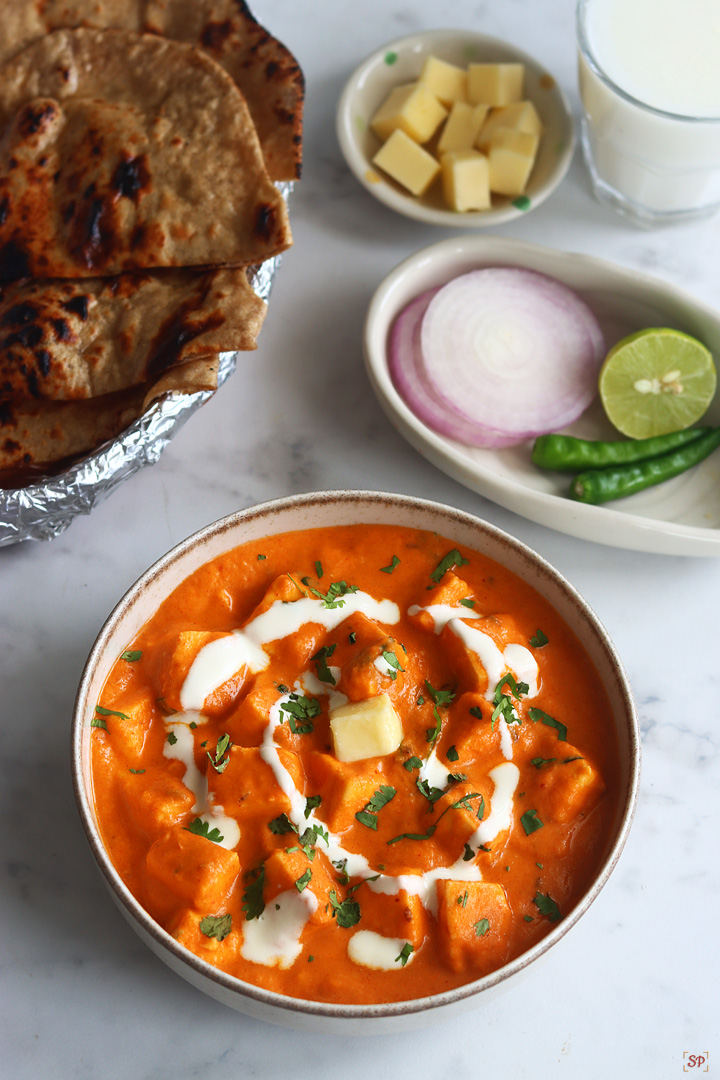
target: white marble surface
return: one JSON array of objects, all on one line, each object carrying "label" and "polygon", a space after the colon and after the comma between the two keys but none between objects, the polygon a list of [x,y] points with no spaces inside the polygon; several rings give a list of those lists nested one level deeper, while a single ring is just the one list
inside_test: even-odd
[{"label": "white marble surface", "polygon": [[[291,203],[295,245],[280,270],[259,349],[179,434],[158,465],[139,474],[55,541],[0,550],[1,870],[2,963],[0,967],[0,1074],[13,1080],[42,1077],[164,1080],[297,1077],[477,1077],[670,1078],[683,1075],[683,1053],[709,1053],[710,1073],[720,1070],[718,1030],[718,748],[720,560],[668,558],[594,546],[535,525],[470,493],[425,462],[391,430],[369,388],[362,366],[360,329],[374,286],[402,257],[446,234],[399,218],[375,203],[344,169],[334,137],[333,112],[344,79],[359,60],[387,39],[449,21],[431,0],[361,5],[346,0],[256,0],[256,14],[295,50],[307,76],[306,173]],[[618,646],[636,695],[645,743],[642,788],[634,829],[616,872],[593,908],[542,965],[506,995],[466,1018],[405,1036],[352,1040],[304,1035],[265,1026],[219,1006],[171,973],[145,949],[111,904],[96,872],[75,809],[69,769],[69,725],[74,694],[85,657],[105,616],[127,587],[155,558],[192,531],[220,516],[272,496],[336,487],[395,490],[438,499],[483,516],[527,542],[563,571],[597,610]],[[578,155],[565,182],[550,202],[496,233],[606,257],[680,284],[708,302],[720,303],[720,219],[654,232],[638,231],[594,202]],[[450,22],[501,36],[544,59],[575,105],[573,0],[456,0]]]}]

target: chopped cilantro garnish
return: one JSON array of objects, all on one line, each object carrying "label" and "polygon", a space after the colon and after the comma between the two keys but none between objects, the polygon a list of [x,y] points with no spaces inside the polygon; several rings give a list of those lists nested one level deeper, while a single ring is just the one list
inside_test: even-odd
[{"label": "chopped cilantro garnish", "polygon": [[357,924],[360,918],[360,908],[358,902],[353,899],[347,899],[341,902],[339,901],[335,890],[330,890],[329,895],[330,903],[332,907],[332,915],[336,918],[338,925],[344,928],[349,928]]},{"label": "chopped cilantro garnish", "polygon": [[355,644],[356,642],[356,632],[354,631],[349,634],[349,638],[348,639],[350,644]]},{"label": "chopped cilantro garnish", "polygon": [[461,773],[448,773],[447,780],[448,785],[460,783],[468,780],[467,774]]},{"label": "chopped cilantro garnish", "polygon": [[[521,682],[517,683],[512,674],[508,672],[501,679],[496,686],[493,698],[494,710],[491,717],[491,730],[494,730],[494,724],[499,717],[503,717],[508,724],[522,722],[514,710],[512,701],[513,697],[518,700],[530,690],[527,683]],[[510,687],[510,694],[504,693],[503,690],[506,685]]]},{"label": "chopped cilantro garnish", "polygon": [[311,720],[321,713],[321,706],[317,699],[295,693],[291,693],[288,701],[282,702],[280,706],[281,712],[288,713],[288,721],[290,729],[293,734],[307,734],[313,732],[314,728]]},{"label": "chopped cilantro garnish", "polygon": [[455,762],[459,760],[459,755],[455,745],[453,745],[448,748],[446,752],[446,756],[447,760],[451,762]]},{"label": "chopped cilantro garnish", "polygon": [[537,708],[529,708],[529,717],[534,722],[540,721],[545,725],[557,729],[559,741],[566,741],[567,737],[567,727],[542,710]]},{"label": "chopped cilantro garnish", "polygon": [[232,928],[232,917],[230,913],[214,916],[205,916],[200,920],[199,927],[201,933],[210,938],[215,938],[220,942],[228,936]]},{"label": "chopped cilantro garnish", "polygon": [[360,823],[373,830],[377,830],[377,813],[389,802],[393,799],[396,794],[396,789],[388,785],[382,785],[375,792],[363,810],[356,813],[355,817]]},{"label": "chopped cilantro garnish", "polygon": [[400,562],[400,560],[395,554],[392,557],[391,563],[387,566],[380,568],[381,572],[391,574]]},{"label": "chopped cilantro garnish", "polygon": [[414,951],[414,947],[410,942],[406,942],[399,955],[395,958],[395,962],[400,962],[403,967],[406,965],[410,957]]},{"label": "chopped cilantro garnish", "polygon": [[315,569],[318,579],[321,579],[324,575],[322,564],[320,560],[315,561]]},{"label": "chopped cilantro garnish", "polygon": [[424,697],[423,695],[419,695],[417,699],[417,705],[420,706],[424,705],[425,701]]},{"label": "chopped cilantro garnish", "polygon": [[302,892],[307,887],[312,877],[312,870],[308,867],[301,877],[294,882],[298,892]]},{"label": "chopped cilantro garnish", "polygon": [[319,680],[334,686],[336,684],[336,680],[329,668],[327,661],[333,654],[337,647],[336,643],[331,645],[321,647],[311,658],[315,663],[316,672]]},{"label": "chopped cilantro garnish", "polygon": [[451,704],[455,697],[455,692],[441,689],[435,689],[429,681],[425,679],[425,686],[431,698],[435,704],[441,707],[446,707]]},{"label": "chopped cilantro garnish", "polygon": [[470,861],[475,857],[475,853],[469,843],[465,843],[463,857],[463,861]]},{"label": "chopped cilantro garnish", "polygon": [[556,902],[551,898],[549,894],[543,894],[538,892],[533,899],[533,901],[542,915],[546,916],[552,921],[558,921],[562,916],[559,908]]},{"label": "chopped cilantro garnish", "polygon": [[99,728],[106,731],[108,730],[107,725],[104,719],[98,717],[94,717],[91,719],[90,726],[93,728]]},{"label": "chopped cilantro garnish", "polygon": [[402,667],[395,653],[391,650],[385,649],[382,653],[382,658],[391,670],[387,673],[394,682],[398,671],[403,673],[405,669]]},{"label": "chopped cilantro garnish", "polygon": [[221,843],[224,838],[217,827],[211,829],[209,822],[199,817],[192,820],[188,825],[184,827],[186,831],[205,838],[215,843]]},{"label": "chopped cilantro garnish", "polygon": [[423,779],[417,779],[416,785],[421,794],[431,803],[431,810],[434,806],[434,803],[440,799],[445,794],[444,790],[430,785],[428,781]]},{"label": "chopped cilantro garnish", "polygon": [[434,571],[429,574],[431,580],[438,584],[446,572],[455,566],[460,567],[467,565],[469,560],[464,558],[457,549],[453,549],[444,556],[440,561]]},{"label": "chopped cilantro garnish", "polygon": [[362,810],[355,814],[356,819],[362,824],[371,829],[377,830],[377,818],[375,814]]},{"label": "chopped cilantro garnish", "polygon": [[548,644],[549,640],[541,629],[537,629],[534,635],[529,640],[530,645],[535,648],[541,648]]},{"label": "chopped cilantro garnish", "polygon": [[325,607],[329,609],[336,609],[344,606],[345,601],[341,598],[350,593],[356,593],[359,587],[350,585],[344,581],[332,582],[328,588],[328,592],[324,594],[319,590],[309,587],[309,591],[315,596],[323,601]]},{"label": "chopped cilantro garnish", "polygon": [[585,760],[581,755],[577,755],[563,759],[563,764],[571,763],[571,762],[579,760]]},{"label": "chopped cilantro garnish", "polygon": [[114,716],[125,720],[130,719],[129,715],[115,710],[105,708],[96,704],[95,709],[96,713],[103,717]]},{"label": "chopped cilantro garnish", "polygon": [[209,760],[214,769],[219,773],[223,772],[229,763],[230,760],[229,753],[232,746],[229,735],[225,732],[218,741],[216,747],[214,755],[209,751],[206,752]]},{"label": "chopped cilantro garnish", "polygon": [[277,684],[277,686],[278,692],[285,694],[285,693],[289,693],[289,687],[282,683]]},{"label": "chopped cilantro garnish", "polygon": [[552,763],[556,761],[556,758],[548,758],[536,757],[531,760],[531,764],[539,770],[544,766]]},{"label": "chopped cilantro garnish", "polygon": [[175,715],[178,711],[167,705],[164,696],[156,698],[156,703],[161,712],[166,716]]},{"label": "chopped cilantro garnish", "polygon": [[482,795],[476,812],[476,816],[478,820],[482,820],[484,813],[485,809],[484,798]]},{"label": "chopped cilantro garnish", "polygon": [[525,915],[524,917],[524,921],[529,922],[533,921],[533,917],[529,915]]},{"label": "chopped cilantro garnish", "polygon": [[476,932],[476,936],[483,936],[487,933],[490,928],[490,924],[488,918],[482,918],[473,924]]},{"label": "chopped cilantro garnish", "polygon": [[255,872],[256,876],[247,886],[242,897],[242,908],[248,921],[259,918],[262,914],[265,908],[263,896],[265,869],[264,864]]},{"label": "chopped cilantro garnish", "polygon": [[131,774],[138,775],[144,774],[146,770],[144,769],[138,769],[130,768],[129,770]]},{"label": "chopped cilantro garnish", "polygon": [[322,799],[320,795],[306,797],[306,801],[304,815],[307,820],[312,810],[321,805]]},{"label": "chopped cilantro garnish", "polygon": [[481,708],[478,706],[474,706],[469,709],[470,715],[477,719],[482,720],[483,718],[483,714]]},{"label": "chopped cilantro garnish", "polygon": [[178,741],[174,731],[170,730],[167,735],[167,742],[171,745],[175,745]]},{"label": "chopped cilantro garnish", "polygon": [[283,813],[268,823],[269,830],[276,835],[282,835],[290,833],[297,833],[298,829],[288,817],[286,813]]},{"label": "chopped cilantro garnish", "polygon": [[468,608],[473,609],[475,606],[476,600],[466,597],[459,600],[460,604]]},{"label": "chopped cilantro garnish", "polygon": [[456,898],[456,903],[464,908],[466,907],[469,895],[469,891],[466,889],[464,893]]},{"label": "chopped cilantro garnish", "polygon": [[333,863],[340,876],[338,880],[342,884],[347,884],[349,881],[349,875],[347,871],[347,858],[342,859]]},{"label": "chopped cilantro garnish", "polygon": [[446,807],[439,816],[435,823],[431,825],[425,833],[403,833],[389,840],[387,844],[393,844],[401,840],[406,839],[421,841],[432,837],[439,823],[442,819],[450,810],[457,809],[468,804],[472,800],[476,798],[481,797],[480,793],[472,792],[465,795],[455,802]]},{"label": "chopped cilantro garnish", "polygon": [[403,767],[409,772],[415,769],[420,769],[423,763],[421,759],[416,756],[412,756],[403,763]]},{"label": "chopped cilantro garnish", "polygon": [[520,820],[526,834],[529,835],[543,827],[543,823],[538,817],[538,811],[535,809],[528,810],[522,815]]},{"label": "chopped cilantro garnish", "polygon": [[263,554],[258,554],[257,557],[257,561],[264,561],[267,557]]},{"label": "chopped cilantro garnish", "polygon": [[130,662],[135,662],[139,660],[142,656],[142,650],[127,650],[121,654],[120,659]]}]

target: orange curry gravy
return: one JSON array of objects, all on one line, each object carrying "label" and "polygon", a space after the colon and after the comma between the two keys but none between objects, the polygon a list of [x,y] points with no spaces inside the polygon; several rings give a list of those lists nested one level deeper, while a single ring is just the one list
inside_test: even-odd
[{"label": "orange curry gravy", "polygon": [[366,1003],[402,1000],[444,991],[493,971],[537,942],[578,902],[606,852],[617,800],[618,751],[607,698],[598,675],[573,633],[540,595],[500,565],[433,533],[389,526],[352,526],[285,534],[237,548],[200,568],[169,597],[115,664],[98,703],[92,749],[94,796],[104,843],[120,875],[150,915],[196,955],[244,980],[293,997],[323,1001]]}]

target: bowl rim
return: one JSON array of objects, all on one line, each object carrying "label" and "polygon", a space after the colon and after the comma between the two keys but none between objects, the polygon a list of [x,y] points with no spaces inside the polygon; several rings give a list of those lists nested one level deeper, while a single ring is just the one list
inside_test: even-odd
[{"label": "bowl rim", "polygon": [[[155,561],[126,591],[103,623],[84,666],[74,704],[72,723],[72,775],[75,798],[85,834],[104,882],[133,928],[154,943],[197,978],[207,979],[236,999],[246,998],[271,1009],[305,1016],[358,1021],[408,1016],[458,1003],[504,983],[543,955],[577,923],[604,888],[623,850],[636,810],[639,788],[641,746],[637,714],[625,670],[607,631],[582,596],[558,570],[522,541],[474,515],[439,502],[388,492],[345,489],[292,495],[260,503],[224,516],[188,536]],[[91,736],[86,722],[90,685],[95,667],[102,659],[107,639],[117,629],[143,589],[196,548],[201,551],[207,541],[265,516],[328,504],[367,505],[432,513],[441,516],[450,528],[453,522],[479,530],[497,542],[510,548],[563,591],[595,633],[615,671],[628,729],[628,779],[624,805],[616,817],[616,831],[589,888],[573,909],[540,942],[495,972],[441,993],[402,1001],[371,1004],[354,1004],[308,1001],[265,989],[224,972],[193,954],[152,919],[121,879],[104,846],[94,817],[91,798],[84,782],[84,741]],[[217,555],[212,555],[187,571],[187,575]]]},{"label": "bowl rim", "polygon": [[[568,98],[558,81],[539,60],[508,40],[470,29],[438,28],[423,30],[389,41],[375,49],[358,64],[345,83],[336,108],[336,135],[344,158],[352,173],[365,189],[387,207],[407,217],[428,224],[456,228],[484,228],[514,220],[538,206],[554,192],[568,172],[577,142],[576,124]],[[484,211],[459,212],[426,206],[412,195],[403,193],[385,182],[369,183],[364,176],[372,164],[358,146],[351,108],[358,86],[389,52],[406,50],[423,39],[461,38],[473,43],[506,49],[512,62],[521,62],[538,74],[544,74],[553,79],[552,92],[557,95],[568,134],[565,146],[556,156],[556,163],[546,183],[533,194],[530,207],[522,209],[509,202],[506,206]]]}]

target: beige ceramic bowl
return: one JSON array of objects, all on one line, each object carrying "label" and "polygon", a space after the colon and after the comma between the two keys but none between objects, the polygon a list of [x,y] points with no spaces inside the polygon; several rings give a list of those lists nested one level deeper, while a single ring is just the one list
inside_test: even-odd
[{"label": "beige ceramic bowl", "polygon": [[[556,945],[587,910],[610,876],[626,840],[635,806],[639,778],[640,744],[634,705],[622,665],[607,634],[585,602],[562,576],[539,556],[517,540],[473,516],[436,503],[393,494],[342,491],[302,495],[257,506],[222,519],[185,540],[152,566],[129,590],[106,621],[85,666],[76,701],[73,725],[73,774],[78,807],[93,854],[114,902],[143,941],[174,971],[218,1001],[254,1017],[298,1029],[336,1033],[373,1034],[415,1028],[477,1007],[511,984],[540,957]],[[412,1001],[360,1006],[302,1001],[267,991],[225,974],[189,952],[149,917],[125,886],[107,855],[100,837],[91,792],[90,759],[91,717],[113,662],[172,590],[201,565],[235,546],[285,531],[359,523],[386,523],[436,531],[501,563],[534,587],[555,607],[583,644],[606,686],[620,751],[620,796],[609,850],[590,887],[576,907],[535,947],[491,975],[447,992]]]},{"label": "beige ceramic bowl", "polygon": [[[469,30],[436,30],[423,32],[389,42],[365,59],[350,77],[338,104],[336,122],[338,139],[347,164],[361,184],[377,199],[395,211],[428,224],[469,229],[481,228],[512,220],[543,202],[561,182],[569,167],[575,140],[571,111],[563,92],[541,63],[506,41]],[[425,59],[430,55],[465,68],[470,62],[517,62],[525,64],[525,96],[534,102],[545,128],[525,196],[515,199],[493,195],[493,207],[488,211],[459,213],[445,207],[439,181],[435,182],[426,195],[416,198],[372,165],[372,159],[382,143],[369,128],[369,121],[390,91],[397,86],[417,79]]]}]

